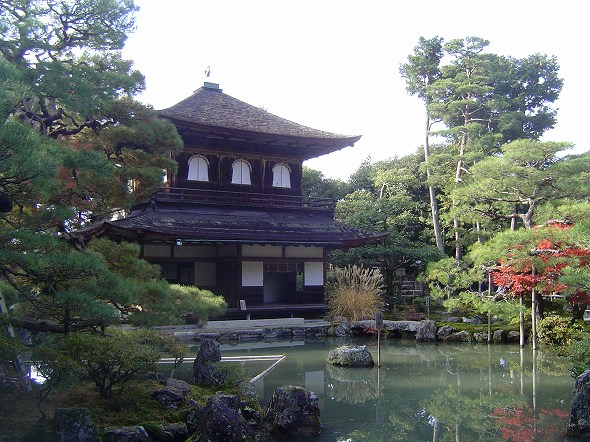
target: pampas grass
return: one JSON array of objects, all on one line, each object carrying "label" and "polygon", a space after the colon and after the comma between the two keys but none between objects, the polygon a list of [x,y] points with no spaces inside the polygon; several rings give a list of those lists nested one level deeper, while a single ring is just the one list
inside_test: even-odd
[{"label": "pampas grass", "polygon": [[357,266],[348,266],[343,268],[336,267],[332,271],[331,279],[328,284],[328,303],[331,318],[343,317],[351,321],[355,321],[374,318],[376,312],[382,309],[384,305],[384,301],[382,296],[384,285],[381,273],[376,269],[370,269]]}]

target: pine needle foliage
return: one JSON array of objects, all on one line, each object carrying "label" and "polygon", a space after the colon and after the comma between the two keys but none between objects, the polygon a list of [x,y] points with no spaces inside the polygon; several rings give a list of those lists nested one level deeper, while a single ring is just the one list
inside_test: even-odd
[{"label": "pine needle foliage", "polygon": [[351,321],[355,321],[373,318],[376,312],[383,308],[384,304],[383,294],[384,288],[383,278],[378,269],[371,269],[353,265],[342,268],[335,267],[332,272],[331,278],[328,283],[328,304],[330,311],[330,316],[333,318],[343,317]]}]

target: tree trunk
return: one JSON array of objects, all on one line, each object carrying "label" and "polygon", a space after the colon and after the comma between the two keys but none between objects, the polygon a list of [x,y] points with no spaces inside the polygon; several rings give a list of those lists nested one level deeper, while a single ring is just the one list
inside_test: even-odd
[{"label": "tree trunk", "polygon": [[529,203],[529,207],[526,213],[522,215],[522,218],[526,229],[531,229],[533,225],[532,221],[534,213],[536,206],[536,201],[530,199]]},{"label": "tree trunk", "polygon": [[[455,215],[453,218],[453,222],[455,241],[455,259],[458,261],[462,260],[463,254],[462,241],[460,229],[460,223],[457,217]],[[453,204],[454,206],[454,201]]]},{"label": "tree trunk", "polygon": [[524,339],[525,334],[524,321],[524,313],[522,309],[522,308],[524,304],[523,300],[523,296],[522,293],[519,297],[520,307],[521,305],[521,310],[519,314],[519,320],[520,342],[520,347],[524,347],[525,343],[525,337]]},{"label": "tree trunk", "polygon": [[[438,203],[436,197],[436,191],[433,185],[429,182],[428,188],[429,192],[432,219],[436,245],[441,254],[445,255],[444,243],[441,232],[439,218]],[[430,167],[428,164],[429,158],[429,142],[430,120],[429,114],[427,110],[426,117],[426,129],[424,149],[424,154],[426,166],[427,179],[429,180],[431,176]]]},{"label": "tree trunk", "polygon": [[[531,335],[532,349],[535,350],[537,349],[537,293],[536,289],[533,289],[532,292],[531,318],[532,322],[531,329]],[[535,274],[535,270],[533,266],[533,275]]]},{"label": "tree trunk", "polygon": [[[467,141],[468,136],[466,132],[463,132],[459,148],[459,158],[457,162],[455,180],[456,186],[460,183],[462,179],[463,167],[463,160],[465,148]],[[459,220],[455,214],[453,217],[453,224],[455,240],[455,260],[462,260],[463,254],[461,233],[459,229],[460,229],[460,224]],[[453,209],[455,209],[455,201],[453,201]],[[467,124],[467,120],[465,124]]]}]

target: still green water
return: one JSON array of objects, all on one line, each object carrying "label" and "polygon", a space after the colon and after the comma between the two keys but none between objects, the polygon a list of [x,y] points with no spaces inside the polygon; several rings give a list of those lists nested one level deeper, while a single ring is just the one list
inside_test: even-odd
[{"label": "still green water", "polygon": [[[549,351],[532,352],[531,347],[520,348],[516,345],[432,344],[401,340],[383,340],[380,355],[381,367],[369,369],[333,367],[325,363],[328,351],[340,345],[367,345],[377,361],[377,338],[341,341],[331,340],[312,342],[257,342],[221,346],[222,356],[286,354],[287,358],[255,385],[263,405],[267,402],[276,387],[293,384],[303,386],[318,395],[321,412],[322,434],[312,441],[502,441],[548,441],[563,440],[569,415],[574,379],[569,375],[567,361]],[[267,368],[272,362],[240,363],[243,370],[252,377]],[[190,377],[191,363],[187,363],[174,374],[178,377]]]}]

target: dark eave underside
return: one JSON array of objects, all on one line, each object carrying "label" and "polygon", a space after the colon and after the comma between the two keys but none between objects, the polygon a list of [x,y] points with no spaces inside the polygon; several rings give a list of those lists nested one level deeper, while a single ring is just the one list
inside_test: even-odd
[{"label": "dark eave underside", "polygon": [[105,222],[88,230],[89,234],[103,234],[130,239],[165,241],[185,240],[196,243],[236,243],[302,245],[314,245],[330,247],[351,247],[380,242],[383,238],[383,234],[378,234],[335,222],[328,216],[316,213],[298,213],[294,211],[229,210],[201,207],[188,207],[173,209],[147,209],[120,220]]}]

